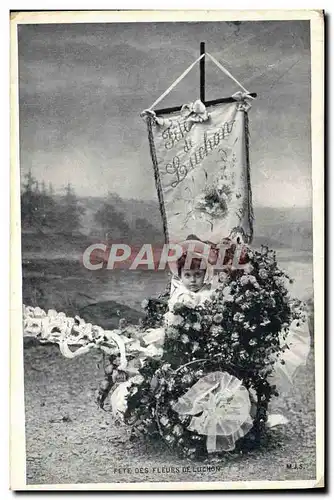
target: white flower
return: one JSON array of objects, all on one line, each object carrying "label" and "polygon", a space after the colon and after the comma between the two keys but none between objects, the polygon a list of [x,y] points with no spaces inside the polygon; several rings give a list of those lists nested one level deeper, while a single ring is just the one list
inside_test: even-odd
[{"label": "white flower", "polygon": [[210,327],[210,331],[212,332],[213,336],[216,336],[220,334],[218,333],[222,333],[223,330],[221,326],[215,325],[214,325]]},{"label": "white flower", "polygon": [[185,320],[181,317],[183,316],[178,315],[174,315],[173,325],[176,326],[177,326],[181,325],[184,321]]},{"label": "white flower", "polygon": [[244,265],[243,268],[243,269],[246,274],[250,274],[253,270],[254,269],[252,265],[249,263],[248,263]]},{"label": "white flower", "polygon": [[228,279],[228,275],[227,272],[220,272],[218,276],[218,279],[219,283],[223,283]]},{"label": "white flower", "polygon": [[223,319],[223,315],[220,313],[218,313],[214,315],[213,319],[214,323],[219,324],[221,323]]},{"label": "white flower", "polygon": [[243,275],[240,279],[240,284],[243,286],[247,285],[251,280],[250,281],[250,276],[247,275]]},{"label": "white flower", "polygon": [[199,348],[199,344],[198,342],[194,342],[193,345],[192,351],[193,353],[197,351]]},{"label": "white flower", "polygon": [[246,329],[250,329],[250,324],[248,321],[244,323],[243,327]]},{"label": "white flower", "polygon": [[228,295],[223,297],[223,302],[233,302],[234,298],[232,295]]},{"label": "white flower", "polygon": [[172,391],[175,385],[175,381],[172,379],[167,382],[167,387],[168,391]]},{"label": "white flower", "polygon": [[139,385],[144,381],[144,377],[142,375],[138,374],[131,378],[132,383],[138,385]]},{"label": "white flower", "polygon": [[145,353],[150,357],[158,358],[162,357],[163,353],[163,348],[154,346],[155,345],[151,344],[145,349]]},{"label": "white flower", "polygon": [[165,438],[166,441],[171,443],[172,442],[176,439],[172,436],[171,435],[167,435]]},{"label": "white flower", "polygon": [[167,426],[169,422],[169,420],[166,416],[162,416],[160,419],[160,423],[164,426]]},{"label": "white flower", "polygon": [[172,312],[168,311],[169,312],[165,313],[164,318],[164,322],[166,326],[172,325],[173,317],[174,319],[174,314]]},{"label": "white flower", "polygon": [[236,332],[234,332],[231,336],[231,340],[236,342],[237,341],[239,340],[239,334]]},{"label": "white flower", "polygon": [[199,331],[201,330],[201,324],[198,322],[197,322],[193,324],[193,328],[194,330]]},{"label": "white flower", "polygon": [[249,342],[250,347],[251,346],[253,346],[257,345],[257,341],[255,339],[251,339]]},{"label": "white flower", "polygon": [[178,338],[179,334],[179,332],[176,328],[172,326],[168,326],[168,328],[166,330],[166,336],[171,339],[172,339],[176,340],[174,339]]},{"label": "white flower", "polygon": [[260,287],[260,286],[257,281],[255,276],[251,275],[249,275],[249,282],[255,287],[253,288],[259,289]]},{"label": "white flower", "polygon": [[272,322],[268,319],[264,319],[260,324],[262,326],[266,326]]},{"label": "white flower", "polygon": [[193,308],[196,307],[198,301],[195,293],[191,296],[186,294],[182,294],[184,295],[180,296],[180,301],[181,303],[189,308]]},{"label": "white flower", "polygon": [[234,298],[232,294],[231,293],[232,290],[230,286],[226,286],[223,291],[223,302],[233,302],[234,300]]},{"label": "white flower", "polygon": [[268,278],[268,274],[266,270],[262,269],[259,270],[259,275],[261,279],[266,279]]},{"label": "white flower", "polygon": [[184,321],[184,319],[180,315],[172,313],[173,312],[167,312],[164,316],[164,320],[166,325],[171,326],[180,326]]},{"label": "white flower", "polygon": [[192,376],[190,374],[186,374],[182,377],[181,382],[185,384],[190,384],[192,381]]},{"label": "white flower", "polygon": [[182,334],[181,337],[181,341],[185,344],[189,342],[189,338],[187,334]]},{"label": "white flower", "polygon": [[178,424],[174,426],[173,430],[173,434],[177,435],[175,436],[180,436],[183,432],[183,431],[182,427]]},{"label": "white flower", "polygon": [[241,322],[243,321],[245,316],[244,315],[244,314],[238,312],[234,314],[233,319],[235,321]]}]

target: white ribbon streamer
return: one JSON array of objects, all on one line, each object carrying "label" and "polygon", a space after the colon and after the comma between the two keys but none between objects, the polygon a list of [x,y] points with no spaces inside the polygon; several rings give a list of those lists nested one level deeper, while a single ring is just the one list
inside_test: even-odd
[{"label": "white ribbon streamer", "polygon": [[233,76],[230,72],[215,59],[211,54],[207,53],[205,54],[215,63],[218,68],[230,78],[246,93],[248,98],[253,99],[254,99],[250,94],[248,90]]},{"label": "white ribbon streamer", "polygon": [[127,365],[127,362],[126,353],[124,340],[114,331],[106,331],[104,334],[115,342],[119,349],[120,357],[120,362],[119,369],[121,370],[125,370]]},{"label": "white ribbon streamer", "polygon": [[168,95],[182,80],[191,70],[205,55],[205,53],[199,57],[181,74],[171,85],[151,106],[146,110],[142,113],[145,113],[145,111],[150,111]]}]

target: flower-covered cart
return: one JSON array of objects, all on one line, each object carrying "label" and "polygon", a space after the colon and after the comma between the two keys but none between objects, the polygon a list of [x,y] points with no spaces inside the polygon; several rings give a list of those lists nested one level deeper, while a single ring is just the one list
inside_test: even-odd
[{"label": "flower-covered cart", "polygon": [[[248,250],[250,267],[247,271],[231,269],[223,283],[217,287],[211,300],[197,307],[175,303],[172,311],[167,311],[168,290],[158,298],[145,301],[146,318],[138,325],[130,325],[122,318],[118,330],[106,331],[77,317],[69,318],[64,314],[53,311],[45,312],[38,308],[24,307],[24,335],[36,337],[40,342],[57,342],[63,355],[70,358],[89,353],[93,349],[101,350],[104,357],[105,380],[101,383],[97,398],[98,406],[103,407],[108,396],[112,404],[113,417],[132,427],[134,433],[142,435],[149,439],[161,439],[180,454],[191,457],[223,452],[246,446],[261,439],[271,417],[267,410],[270,400],[286,389],[286,384],[291,384],[295,369],[306,360],[308,352],[308,327],[305,307],[299,302],[290,299],[286,284],[287,276],[279,269],[274,252],[264,248],[260,252]],[[150,342],[150,332],[164,329],[164,343]]]}]

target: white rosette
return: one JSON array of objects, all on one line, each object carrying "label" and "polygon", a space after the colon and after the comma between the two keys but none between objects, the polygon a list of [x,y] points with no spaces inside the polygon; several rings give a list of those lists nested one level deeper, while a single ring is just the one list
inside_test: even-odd
[{"label": "white rosette", "polygon": [[244,387],[239,379],[226,372],[217,372],[210,373],[199,380],[183,395],[173,407],[173,410],[182,415],[192,415],[193,417],[187,430],[195,431],[199,434],[207,436],[207,451],[210,453],[218,451],[229,451],[234,449],[236,441],[249,432],[253,425],[252,419],[250,415],[251,403],[248,390]]}]

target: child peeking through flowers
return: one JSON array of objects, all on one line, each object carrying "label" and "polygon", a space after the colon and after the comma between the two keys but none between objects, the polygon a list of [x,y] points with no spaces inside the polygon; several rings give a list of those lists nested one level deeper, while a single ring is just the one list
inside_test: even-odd
[{"label": "child peeking through flowers", "polygon": [[162,328],[148,329],[143,339],[148,344],[163,345],[165,334],[165,328],[177,321],[178,316],[174,314],[174,305],[177,303],[193,308],[209,300],[215,289],[213,282],[214,277],[213,268],[208,259],[202,253],[190,250],[189,246],[194,244],[190,239],[185,246],[185,250],[182,255],[171,268],[173,273],[170,295],[168,302],[168,311],[164,316],[164,325]]}]

